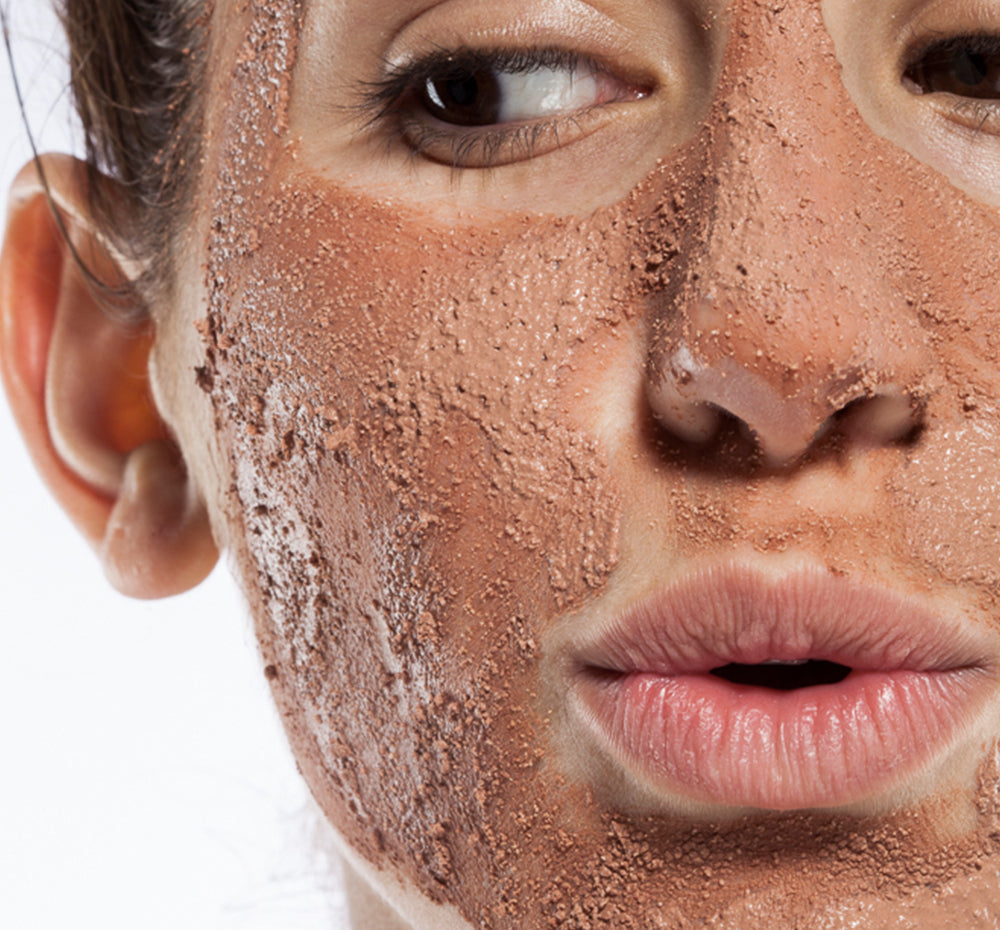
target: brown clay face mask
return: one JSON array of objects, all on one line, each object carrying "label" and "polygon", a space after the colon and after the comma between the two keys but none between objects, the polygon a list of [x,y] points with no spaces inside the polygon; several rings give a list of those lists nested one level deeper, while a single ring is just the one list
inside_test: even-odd
[{"label": "brown clay face mask", "polygon": [[[204,351],[197,377],[215,412],[217,458],[226,464],[221,519],[253,612],[269,676],[302,771],[328,818],[362,856],[457,910],[473,927],[800,927],[970,925],[996,879],[997,771],[987,752],[996,733],[996,649],[998,372],[993,344],[996,216],[866,126],[847,95],[817,4],[799,1],[777,9],[741,2],[715,26],[730,36],[705,123],[618,203],[577,217],[431,210],[404,199],[372,195],[309,160],[304,128],[286,122],[302,13],[293,3],[250,5],[222,137],[214,141]],[[976,666],[941,693],[965,702],[939,746],[898,786],[870,759],[859,765],[869,782],[815,787],[799,770],[781,785],[750,775],[706,737],[691,772],[651,750],[647,759],[582,720],[577,689],[583,646],[603,651],[601,674],[611,680],[643,649],[635,604],[670,601],[675,617],[716,588],[729,600],[689,611],[694,620],[753,601],[776,603],[789,635],[752,659],[730,644],[727,665],[838,663],[848,646],[819,655],[820,620],[806,619],[812,652],[792,654],[802,600],[820,592],[849,605],[874,603],[900,643],[881,650],[897,665],[853,670],[888,679],[880,693],[902,705],[927,688],[937,639],[908,650],[903,603],[915,598],[953,640],[947,666]],[[753,703],[762,687],[715,683],[695,673],[712,714],[734,693]],[[655,678],[705,645],[709,631],[665,657],[644,658]],[[848,764],[868,749],[836,744]],[[935,697],[917,696],[913,706],[936,713]],[[630,631],[605,643],[617,620]]]}]

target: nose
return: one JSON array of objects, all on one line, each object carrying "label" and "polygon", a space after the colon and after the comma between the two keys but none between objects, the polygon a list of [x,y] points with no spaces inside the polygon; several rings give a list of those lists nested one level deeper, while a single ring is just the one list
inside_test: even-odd
[{"label": "nose", "polygon": [[[872,374],[874,366],[839,370],[831,366],[825,378],[822,371],[784,363],[784,374],[773,374],[775,358],[745,360],[740,350],[712,352],[681,338],[666,362],[654,360],[655,373],[649,380],[649,398],[652,409],[663,425],[681,439],[694,443],[707,443],[716,433],[724,417],[735,418],[758,447],[764,464],[779,468],[797,460],[839,420],[843,432],[858,441],[881,444],[906,437],[920,424],[922,406],[918,392]],[[782,385],[791,382],[797,383],[790,390]]]},{"label": "nose", "polygon": [[653,412],[665,428],[690,443],[712,438],[722,417],[736,418],[755,442],[765,463],[779,467],[795,461],[835,424],[849,436],[872,443],[888,443],[911,432],[921,419],[921,376],[929,354],[916,306],[921,292],[918,263],[900,234],[900,197],[892,192],[893,169],[900,156],[863,123],[841,82],[838,64],[815,3],[786,5],[769,20],[733,29],[712,108],[701,130],[666,173],[661,192],[674,206],[673,255],[653,296],[646,392]]}]

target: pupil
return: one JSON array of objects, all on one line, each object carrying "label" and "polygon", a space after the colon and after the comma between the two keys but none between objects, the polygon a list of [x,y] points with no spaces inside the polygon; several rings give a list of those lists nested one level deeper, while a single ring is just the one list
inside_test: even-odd
[{"label": "pupil", "polygon": [[467,108],[475,103],[478,91],[478,81],[474,76],[447,81],[445,86],[447,97],[457,106]]},{"label": "pupil", "polygon": [[953,61],[956,76],[961,83],[971,86],[975,86],[981,83],[988,73],[988,64],[984,55],[971,52],[963,49],[956,52]]},{"label": "pupil", "polygon": [[430,114],[443,122],[455,125],[474,126],[485,126],[500,122],[500,91],[497,76],[489,71],[472,71],[463,69],[454,71],[441,77],[428,79],[423,88],[423,103]]}]

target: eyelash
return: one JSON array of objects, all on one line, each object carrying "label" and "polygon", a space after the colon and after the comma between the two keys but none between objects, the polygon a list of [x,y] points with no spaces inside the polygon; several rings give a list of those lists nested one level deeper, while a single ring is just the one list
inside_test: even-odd
[{"label": "eyelash", "polygon": [[966,123],[974,124],[974,134],[978,135],[988,128],[992,128],[993,124],[1000,119],[1000,112],[996,107],[980,101],[971,99],[957,102],[952,106],[952,113]]},{"label": "eyelash", "polygon": [[492,70],[509,74],[528,74],[546,68],[572,69],[585,63],[596,72],[604,71],[598,62],[567,50],[554,47],[530,50],[462,48],[438,49],[400,66],[386,65],[385,77],[359,85],[357,110],[363,118],[363,130],[373,134],[384,134],[387,148],[401,143],[408,148],[412,160],[439,144],[448,152],[448,162],[454,172],[473,166],[478,170],[489,171],[498,166],[505,153],[516,153],[517,159],[532,158],[545,140],[552,139],[557,145],[560,128],[578,124],[587,109],[529,122],[473,127],[445,124],[431,125],[432,116],[417,117],[419,88],[430,81],[442,79],[455,70],[473,72]]},{"label": "eyelash", "polygon": [[[904,60],[903,75],[905,79],[932,51],[941,57],[964,50],[974,54],[1000,58],[1000,35],[989,33],[969,33],[941,39],[914,39],[910,44],[911,48]],[[951,107],[952,116],[973,129],[977,136],[984,131],[991,131],[994,123],[1000,122],[1000,99],[990,98],[964,97],[953,94],[956,98]]]}]

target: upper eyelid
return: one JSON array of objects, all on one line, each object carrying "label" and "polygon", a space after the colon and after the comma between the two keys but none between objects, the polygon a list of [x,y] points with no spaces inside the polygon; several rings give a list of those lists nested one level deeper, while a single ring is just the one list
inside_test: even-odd
[{"label": "upper eyelid", "polygon": [[386,69],[390,74],[429,70],[436,65],[453,62],[467,67],[483,67],[501,65],[509,67],[511,71],[529,70],[537,67],[554,66],[570,66],[586,57],[574,51],[555,45],[546,45],[530,49],[514,46],[507,48],[500,47],[484,48],[468,45],[454,47],[437,47],[432,51],[401,62],[387,63]]},{"label": "upper eyelid", "polygon": [[384,77],[359,84],[360,108],[370,113],[374,112],[376,119],[388,112],[397,101],[401,100],[419,78],[442,72],[448,67],[475,69],[498,68],[513,73],[524,73],[549,67],[561,67],[570,68],[584,62],[599,72],[608,70],[602,63],[591,58],[556,46],[546,46],[538,49],[479,49],[472,47],[440,48],[402,63],[384,62]]},{"label": "upper eyelid", "polygon": [[967,23],[955,29],[947,29],[929,26],[923,17],[904,24],[897,39],[899,51],[897,67],[903,71],[912,66],[924,54],[937,45],[952,41],[978,41],[985,44],[982,50],[1000,53],[1000,22],[979,25]]},{"label": "upper eyelid", "polygon": [[937,47],[946,47],[951,44],[958,46],[963,43],[971,45],[976,52],[1000,54],[1000,31],[988,31],[964,30],[957,32],[921,31],[914,25],[907,28],[908,37],[903,40],[904,53],[903,62],[907,65],[912,65],[922,55]]}]

